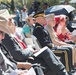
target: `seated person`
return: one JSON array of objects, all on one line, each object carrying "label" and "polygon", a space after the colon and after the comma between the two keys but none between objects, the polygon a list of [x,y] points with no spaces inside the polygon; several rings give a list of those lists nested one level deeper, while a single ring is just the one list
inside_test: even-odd
[{"label": "seated person", "polygon": [[68,18],[64,15],[60,15],[60,20],[57,26],[58,27],[55,27],[56,34],[58,37],[58,39],[64,42],[74,44],[74,42],[71,38],[71,34],[73,34],[67,29],[66,24],[66,23],[68,19],[65,18]]},{"label": "seated person", "polygon": [[[3,60],[2,65],[1,62],[2,60],[0,60],[0,66],[2,66],[4,63],[5,65],[4,66],[5,67],[0,67],[0,73],[2,70],[2,73],[5,73],[5,75],[7,75],[7,73],[10,75],[10,73],[14,71],[18,74],[21,74],[21,75],[25,74],[28,75],[28,73],[27,72],[29,71],[26,71],[25,73],[25,68],[26,69],[30,69],[32,66],[32,64],[27,62],[18,62],[14,60],[9,52],[3,44],[1,42],[3,38],[4,40],[5,33],[9,34],[11,30],[9,26],[5,25],[8,23],[4,20],[0,19],[0,58],[3,58]],[[19,69],[17,68],[22,69],[23,67],[24,70],[20,70],[16,71],[16,69]],[[22,74],[20,73],[24,73]],[[10,68],[10,69],[9,70],[9,68]],[[3,75],[4,74],[2,74],[2,75]],[[0,74],[1,75],[1,73]]]},{"label": "seated person", "polygon": [[[71,44],[68,44],[59,40],[57,37],[57,36],[53,28],[54,26],[55,28],[55,21],[56,23],[55,19],[55,15],[53,14],[48,15],[46,17],[47,25],[46,27],[45,25],[45,29],[49,32],[50,36],[51,39],[54,44],[58,46],[65,46],[65,45],[69,46]],[[49,20],[51,21],[50,23],[47,19],[48,19],[49,18]],[[48,17],[48,16],[49,16],[50,17]],[[58,17],[58,16],[57,15],[57,17]],[[56,17],[56,19],[57,19],[57,18]]]},{"label": "seated person", "polygon": [[[61,15],[61,16],[59,16],[59,20],[56,20],[56,17],[55,16],[56,26],[52,28],[54,28],[55,31],[57,35],[56,35],[56,38],[55,39],[57,38],[60,41],[61,40],[61,42],[66,42],[63,44],[66,45],[66,43],[72,44],[73,45],[75,44],[75,39],[76,37],[75,36],[73,37],[71,32],[69,32],[69,30],[66,28],[66,22],[68,19],[67,20],[65,15]],[[75,57],[75,53],[76,53],[75,46],[73,51],[75,51],[73,52],[74,54],[73,54],[74,56],[73,57],[74,57],[74,67],[76,67],[76,57]],[[58,35],[58,37],[57,36]],[[62,25],[61,25],[62,24]],[[59,26],[58,25],[59,25]],[[72,37],[71,36],[72,36]],[[58,38],[59,38],[59,39]],[[60,43],[60,42],[59,42]]]},{"label": "seated person", "polygon": [[[31,35],[33,32],[33,27],[35,26],[34,22],[35,22],[33,17],[31,16],[33,15],[29,15],[26,20],[26,24],[23,26],[22,31],[26,37],[31,37]],[[28,32],[27,33],[27,31],[28,31]]]},{"label": "seated person", "polygon": [[[66,48],[71,48],[72,46],[71,45],[61,41],[57,38],[56,34],[53,28],[55,25],[55,18],[54,20],[55,16],[54,14],[50,14],[46,16],[47,26],[46,24],[45,29],[49,32],[51,40],[52,40],[53,44],[54,44],[59,47]],[[73,56],[72,57],[71,63],[73,60],[73,66],[75,62],[75,55],[74,57],[75,53],[74,55],[75,50],[68,49],[71,50],[71,53],[67,55]],[[58,16],[57,17],[58,19]],[[62,50],[62,49],[61,48],[61,50]],[[64,48],[64,50],[65,50],[65,49]],[[66,49],[66,51],[67,51],[67,50]],[[70,60],[70,59],[69,58],[69,60]]]},{"label": "seated person", "polygon": [[[45,75],[49,75],[52,74],[52,75],[57,75],[58,74],[58,75],[68,75],[65,69],[65,66],[60,61],[59,59],[58,60],[54,53],[47,47],[48,48],[41,53],[41,54],[38,55],[37,57],[34,57],[34,60],[28,60],[29,62],[31,62],[31,63],[39,63],[46,68],[44,69],[44,73]],[[1,24],[1,22],[0,22],[0,25],[2,25],[3,26],[4,25],[5,28],[7,28],[6,26],[8,26],[7,32],[8,31],[12,33],[12,31],[11,31],[13,29],[11,28],[12,26],[11,26],[12,25],[12,22],[11,22],[11,25],[8,25],[9,22],[9,20],[6,20],[9,19],[7,17],[5,18],[4,16],[1,15],[2,18],[3,18],[3,20],[6,21]],[[25,51],[28,51],[27,47],[25,51],[21,51],[19,45],[16,42],[15,45],[18,48],[18,50],[16,50],[16,52],[17,54],[20,53],[18,56],[23,57],[20,54],[23,54],[24,53],[25,54]],[[34,54],[34,52],[38,52],[38,51],[31,50],[29,49],[29,52],[31,52],[32,55]],[[2,33],[1,36],[2,36],[2,39],[1,40],[4,39],[4,36],[2,36]],[[4,51],[7,51],[5,49],[4,46],[2,46],[4,48]],[[28,53],[28,56],[29,56],[29,53]],[[21,68],[22,66],[19,66]],[[3,30],[1,30],[2,32]],[[2,24],[5,23],[5,24]],[[1,26],[0,27],[1,28]],[[8,29],[10,29],[8,30]],[[9,50],[9,51],[11,51]],[[13,50],[15,52],[14,50]],[[21,52],[23,52],[21,53]],[[11,54],[13,54],[11,53]],[[48,60],[46,61],[46,60]],[[1,19],[1,18],[0,18]],[[7,18],[7,19],[6,19]],[[8,50],[7,50],[8,51]],[[14,55],[15,55],[15,54]],[[16,55],[17,56],[17,55]],[[26,57],[26,56],[25,57]],[[28,57],[27,57],[28,58]],[[48,57],[48,58],[47,58]],[[24,67],[25,67],[25,66]]]}]

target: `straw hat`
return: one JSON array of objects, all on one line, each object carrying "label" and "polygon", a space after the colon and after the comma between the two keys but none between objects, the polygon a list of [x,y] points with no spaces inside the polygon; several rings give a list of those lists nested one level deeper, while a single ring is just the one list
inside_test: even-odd
[{"label": "straw hat", "polygon": [[4,9],[0,10],[0,16],[4,17],[7,21],[9,18],[13,18],[17,16],[16,15],[10,14],[9,13],[7,9]]},{"label": "straw hat", "polygon": [[4,31],[2,32],[9,34],[14,34],[15,30],[15,25],[8,25],[8,21],[5,20],[1,20],[0,18],[0,31]]},{"label": "straw hat", "polygon": [[8,25],[8,19],[11,18],[15,17],[15,15],[10,15],[7,9],[2,9],[4,10],[0,10],[0,30],[8,34],[12,34],[11,33],[13,34],[14,33],[14,29],[15,25],[11,24],[12,25]]},{"label": "straw hat", "polygon": [[3,20],[0,20],[0,31],[3,31],[4,33],[11,34],[11,30],[10,29],[8,25],[7,27],[7,21]]}]

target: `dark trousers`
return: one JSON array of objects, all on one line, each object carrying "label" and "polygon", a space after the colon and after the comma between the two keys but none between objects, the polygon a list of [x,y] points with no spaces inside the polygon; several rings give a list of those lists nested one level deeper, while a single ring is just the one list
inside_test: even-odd
[{"label": "dark trousers", "polygon": [[26,22],[24,21],[22,21],[22,28]]},{"label": "dark trousers", "polygon": [[73,65],[72,60],[72,49],[68,47],[63,47],[61,48],[56,48],[58,49],[54,51],[55,55],[60,57],[61,62],[65,65],[66,69],[68,72],[72,70]]},{"label": "dark trousers", "polygon": [[35,56],[35,60],[27,60],[32,63],[37,63],[41,64],[41,66],[45,67],[44,71],[45,75],[51,75],[49,74],[54,75],[55,75],[61,70],[65,68],[63,64],[61,62],[55,55],[53,52],[54,51],[51,51],[48,47],[47,50],[44,51],[36,57]]}]

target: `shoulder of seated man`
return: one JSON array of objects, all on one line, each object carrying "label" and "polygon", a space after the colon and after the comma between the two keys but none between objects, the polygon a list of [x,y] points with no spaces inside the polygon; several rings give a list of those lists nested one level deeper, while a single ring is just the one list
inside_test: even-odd
[{"label": "shoulder of seated man", "polygon": [[40,26],[36,26],[36,28],[43,28]]}]

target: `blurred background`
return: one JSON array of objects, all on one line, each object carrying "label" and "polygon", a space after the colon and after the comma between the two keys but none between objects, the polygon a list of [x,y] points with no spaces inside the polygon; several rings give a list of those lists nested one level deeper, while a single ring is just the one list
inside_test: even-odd
[{"label": "blurred background", "polygon": [[31,5],[34,1],[38,1],[40,3],[40,7],[42,7],[42,3],[47,2],[49,6],[61,4],[67,3],[65,4],[70,4],[76,8],[76,0],[0,0],[0,9],[7,8],[11,8],[12,11],[14,11],[14,8],[17,7],[19,7],[17,8],[21,10],[24,4],[25,5],[26,5],[28,9],[32,6]]}]

